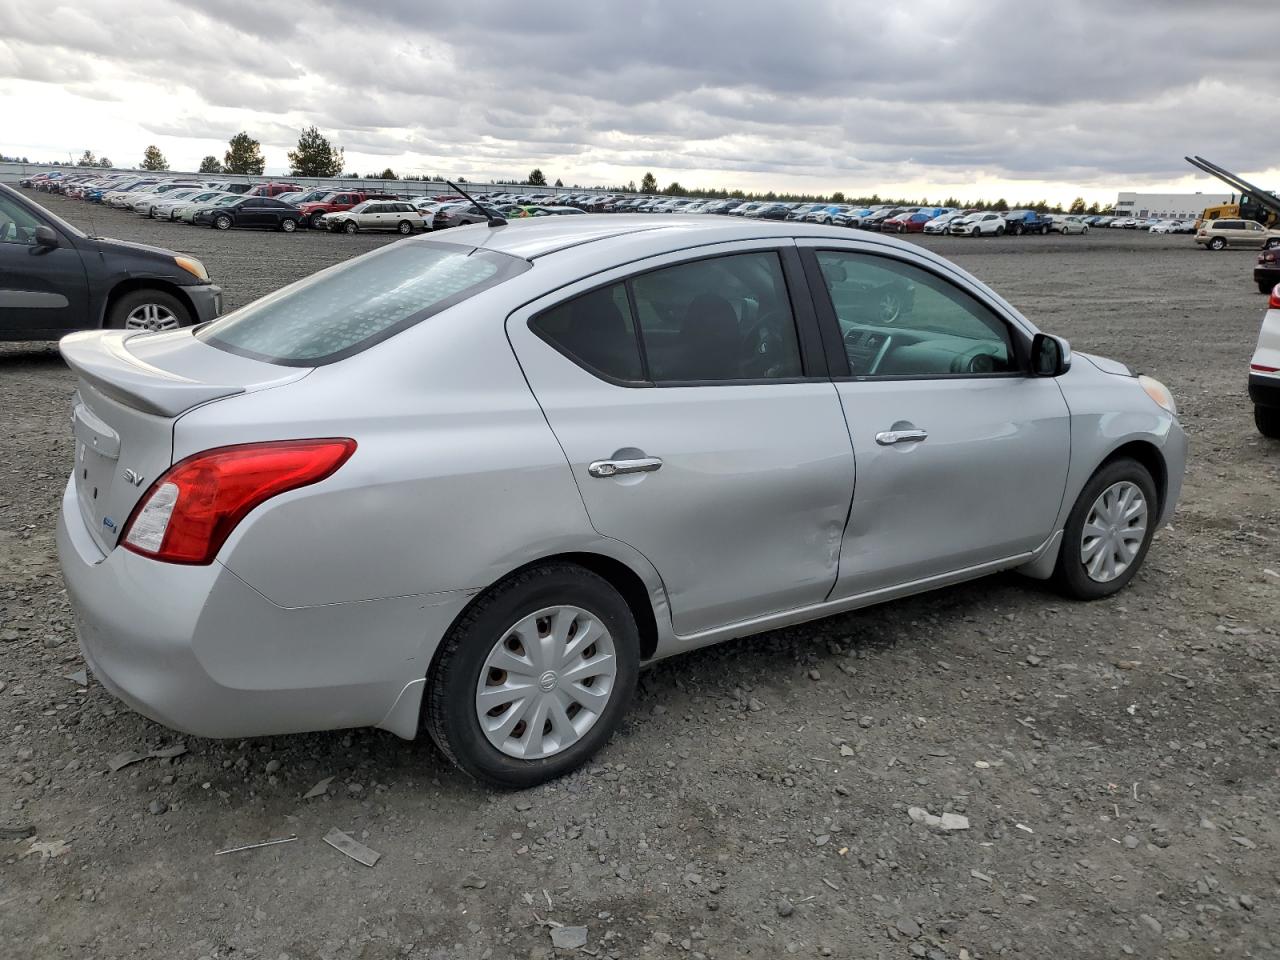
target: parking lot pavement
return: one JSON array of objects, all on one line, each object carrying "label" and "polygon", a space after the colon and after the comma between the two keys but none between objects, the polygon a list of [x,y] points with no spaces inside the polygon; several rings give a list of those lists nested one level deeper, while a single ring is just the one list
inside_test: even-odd
[{"label": "parking lot pavement", "polygon": [[[489,792],[450,768],[429,745],[369,730],[229,742],[183,738],[129,712],[92,680],[86,685],[54,553],[53,522],[71,455],[67,410],[73,382],[51,345],[0,346],[0,404],[6,429],[0,468],[0,935],[4,957],[550,957],[554,924],[587,927],[587,955],[617,957],[1117,957],[1280,956],[1279,781],[1280,446],[1254,433],[1244,382],[1264,303],[1250,281],[1252,254],[1202,252],[1187,239],[1102,230],[1083,237],[922,240],[990,284],[1041,327],[1160,378],[1173,389],[1192,447],[1182,504],[1130,589],[1098,604],[1069,603],[1012,574],[666,660],[644,675],[630,722],[588,769],[527,793]],[[47,206],[93,232],[168,246],[200,257],[234,306],[392,238],[223,232],[149,221],[52,197]],[[334,827],[382,855],[370,868],[322,842]],[[965,815],[969,829],[941,832],[910,818],[908,807]],[[181,743],[185,754],[144,758],[112,772],[111,759]],[[296,841],[214,857],[219,850],[293,835]]]}]

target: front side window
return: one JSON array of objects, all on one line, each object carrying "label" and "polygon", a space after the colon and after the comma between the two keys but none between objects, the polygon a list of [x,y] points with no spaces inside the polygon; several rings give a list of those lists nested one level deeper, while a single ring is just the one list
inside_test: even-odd
[{"label": "front side window", "polygon": [[5,197],[0,195],[0,243],[27,245],[35,244],[35,229],[44,224],[18,204]]},{"label": "front side window", "polygon": [[966,376],[1017,372],[1019,368],[1009,327],[985,305],[947,281],[913,265],[893,258],[826,249],[815,253],[839,326],[852,377],[919,377]]},{"label": "front side window", "polygon": [[282,289],[199,328],[195,335],[209,344],[245,356],[283,365],[314,366],[339,360],[360,351],[529,268],[528,261],[497,252],[453,244],[414,242],[390,245],[314,275]]}]

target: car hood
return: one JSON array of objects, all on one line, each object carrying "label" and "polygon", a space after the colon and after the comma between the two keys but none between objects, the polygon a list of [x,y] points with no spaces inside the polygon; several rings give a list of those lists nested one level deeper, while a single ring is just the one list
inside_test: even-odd
[{"label": "car hood", "polygon": [[176,255],[173,251],[153,246],[111,238],[94,237],[100,251],[104,253],[114,252],[127,253],[133,255],[142,254],[172,264]]},{"label": "car hood", "polygon": [[1126,365],[1116,360],[1091,354],[1073,351],[1073,355],[1086,360],[1093,364],[1096,368],[1105,373],[1119,376],[1130,377],[1135,376],[1134,372]]}]

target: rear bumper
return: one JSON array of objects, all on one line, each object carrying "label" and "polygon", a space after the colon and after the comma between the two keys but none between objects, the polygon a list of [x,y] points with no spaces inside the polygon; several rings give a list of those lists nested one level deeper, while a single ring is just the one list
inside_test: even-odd
[{"label": "rear bumper", "polygon": [[283,734],[350,727],[380,726],[408,739],[415,736],[423,679],[437,642],[470,597],[456,593],[295,608],[277,607],[221,564],[187,566],[155,562],[119,547],[104,556],[91,538],[80,513],[72,483],[67,484],[57,528],[58,553],[84,657],[102,686],[132,709],[168,727],[197,736],[228,738]]},{"label": "rear bumper", "polygon": [[1280,408],[1280,375],[1251,374],[1248,381],[1248,393],[1251,401],[1258,406]]}]

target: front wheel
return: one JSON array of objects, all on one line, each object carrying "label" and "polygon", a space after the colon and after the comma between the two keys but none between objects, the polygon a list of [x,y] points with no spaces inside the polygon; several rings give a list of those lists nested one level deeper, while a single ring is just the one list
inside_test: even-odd
[{"label": "front wheel", "polygon": [[1003,236],[1005,232],[1005,228],[1002,226],[998,226],[995,231],[995,236],[999,237]]},{"label": "front wheel", "polygon": [[355,221],[347,221],[342,228],[345,233],[352,236],[358,232],[359,228]]},{"label": "front wheel", "polygon": [[631,611],[617,591],[600,576],[573,564],[550,564],[518,572],[482,595],[451,629],[428,676],[423,721],[432,738],[449,759],[473,777],[501,787],[527,788],[557,777],[582,765],[603,745],[620,723],[634,692],[639,668],[639,636]]},{"label": "front wheel", "polygon": [[1083,600],[1094,600],[1109,596],[1124,588],[1140,569],[1152,539],[1159,513],[1155,484],[1147,468],[1133,459],[1123,458],[1108,463],[1098,470],[1082,490],[1067,519],[1054,576],[1055,584],[1066,595]]},{"label": "front wheel", "polygon": [[1254,416],[1256,428],[1263,436],[1273,439],[1280,439],[1280,408],[1272,407],[1254,406]]},{"label": "front wheel", "polygon": [[1216,251],[1219,251],[1225,248],[1227,242],[1221,237],[1215,237],[1208,244],[1209,249]]},{"label": "front wheel", "polygon": [[232,221],[230,217],[226,215],[219,215],[214,221],[214,227],[219,230],[228,230],[232,225]]},{"label": "front wheel", "polygon": [[1081,235],[1085,235],[1089,232],[1089,228],[1086,224],[1081,230]]},{"label": "front wheel", "polygon": [[106,323],[108,328],[152,332],[171,330],[190,325],[193,319],[188,307],[173,294],[154,289],[140,289],[125,294],[114,301],[108,312]]}]

